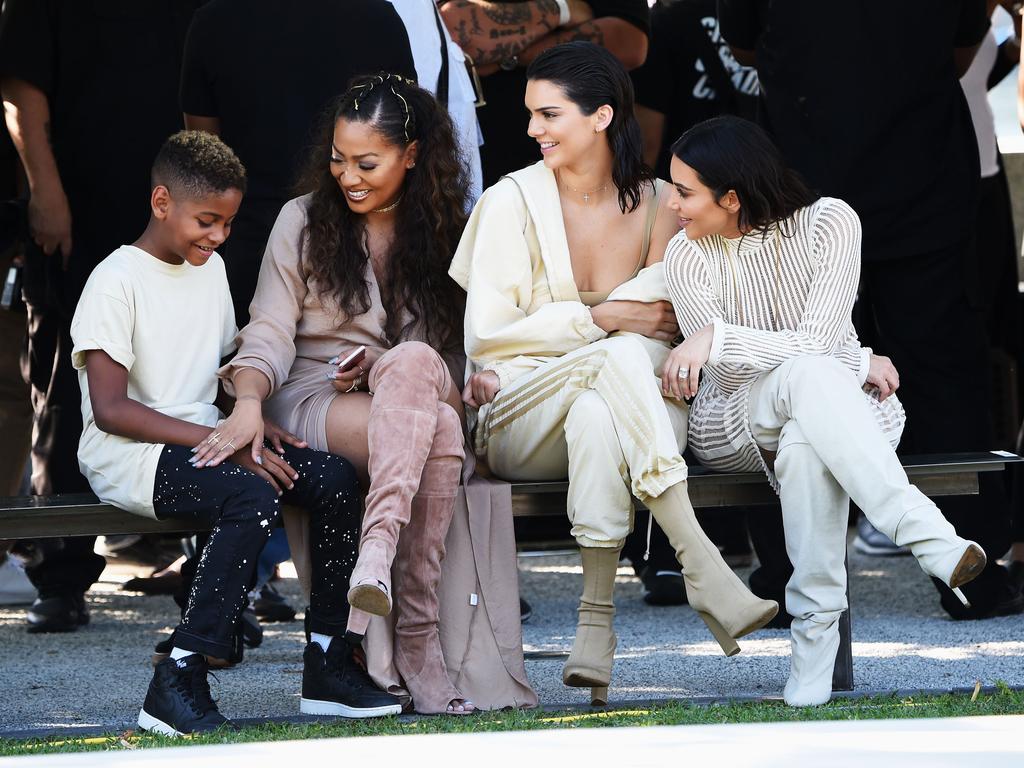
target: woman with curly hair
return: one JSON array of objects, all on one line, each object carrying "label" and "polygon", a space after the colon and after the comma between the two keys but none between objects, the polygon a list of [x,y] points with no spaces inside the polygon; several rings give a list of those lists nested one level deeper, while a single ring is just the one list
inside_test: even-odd
[{"label": "woman with curly hair", "polygon": [[468,184],[448,116],[430,94],[395,74],[358,78],[336,102],[302,184],[308,193],[285,204],[270,236],[250,313],[251,321],[240,333],[239,354],[220,372],[237,397],[237,408],[221,429],[221,442],[262,445],[264,413],[318,449],[344,456],[354,464],[368,490],[359,554],[348,595],[351,608],[344,639],[316,636],[328,650],[342,642],[360,643],[371,615],[388,615],[395,600],[394,664],[420,713],[465,713],[474,709],[449,679],[439,640],[437,594],[445,543],[463,466],[463,408],[453,376],[462,377],[462,292],[445,274],[466,220]]}]

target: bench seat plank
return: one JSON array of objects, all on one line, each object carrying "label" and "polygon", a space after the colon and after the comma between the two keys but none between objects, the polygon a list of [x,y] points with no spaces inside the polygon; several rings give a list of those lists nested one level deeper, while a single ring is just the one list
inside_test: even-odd
[{"label": "bench seat plank", "polygon": [[[92,494],[67,494],[55,496],[39,496],[0,498],[0,539],[35,538],[83,535],[135,533],[174,533],[194,531],[201,527],[195,521],[157,520],[127,513],[100,502]],[[978,493],[978,472],[1002,471],[1009,464],[1024,461],[1020,456],[994,452],[904,457],[903,463],[911,480],[927,495],[935,497]],[[777,498],[762,473],[717,473],[695,465],[690,470],[689,487],[692,502],[696,508],[758,505],[777,502]],[[566,482],[512,483],[514,516],[565,515]]]}]

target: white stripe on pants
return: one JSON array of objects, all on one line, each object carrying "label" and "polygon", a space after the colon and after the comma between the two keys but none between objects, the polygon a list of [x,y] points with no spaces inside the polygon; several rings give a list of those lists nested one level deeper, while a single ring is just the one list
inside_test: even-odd
[{"label": "white stripe on pants", "polygon": [[621,547],[633,523],[631,493],[641,499],[658,496],[667,488],[686,479],[688,470],[680,454],[685,445],[687,410],[683,403],[664,399],[648,353],[637,340],[627,337],[614,337],[595,342],[544,365],[500,391],[489,409],[482,413],[480,442],[485,448],[490,469],[506,480],[553,480],[569,478],[568,512],[573,534],[581,546]]}]

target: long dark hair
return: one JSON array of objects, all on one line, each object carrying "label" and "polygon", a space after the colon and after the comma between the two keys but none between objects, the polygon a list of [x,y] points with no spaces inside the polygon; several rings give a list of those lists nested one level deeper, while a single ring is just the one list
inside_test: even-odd
[{"label": "long dark hair", "polygon": [[780,152],[767,134],[756,123],[731,115],[724,115],[701,122],[687,130],[671,147],[672,154],[695,171],[703,184],[710,188],[717,201],[731,190],[735,191],[741,205],[738,224],[741,232],[758,231],[765,233],[770,224],[777,223],[784,229],[786,221],[798,210],[816,201],[820,196],[809,188],[799,174],[787,166]]},{"label": "long dark hair", "polygon": [[[401,203],[395,211],[395,234],[388,257],[388,273],[379,286],[388,319],[387,338],[396,343],[412,325],[421,324],[429,344],[440,350],[459,344],[463,326],[464,294],[446,272],[465,225],[469,186],[468,171],[459,154],[450,117],[432,95],[404,78],[383,73],[353,79],[348,90],[334,101],[325,112],[319,144],[314,147],[296,191],[312,194],[300,248],[307,269],[325,292],[332,294],[346,319],[370,310],[369,284],[364,278],[368,257],[364,219],[350,210],[329,165],[335,124],[340,120],[369,123],[388,143],[405,149],[413,140],[419,142],[416,166],[405,173]],[[414,319],[406,326],[401,325],[403,307]]]},{"label": "long dark hair", "polygon": [[654,172],[642,161],[642,143],[640,127],[634,112],[634,91],[629,75],[623,66],[607,49],[588,41],[572,41],[549,48],[538,56],[527,69],[527,79],[548,81],[560,87],[568,99],[578,106],[584,115],[592,115],[603,105],[609,105],[613,111],[613,118],[606,132],[613,157],[612,179],[618,190],[619,205],[623,213],[636,210],[642,200],[644,184],[654,184]]}]

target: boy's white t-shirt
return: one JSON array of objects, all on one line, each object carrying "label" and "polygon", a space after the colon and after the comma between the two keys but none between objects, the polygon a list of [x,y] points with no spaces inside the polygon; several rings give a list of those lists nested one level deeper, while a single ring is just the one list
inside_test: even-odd
[{"label": "boy's white t-shirt", "polygon": [[[167,264],[138,247],[125,245],[113,252],[91,272],[70,327],[73,342],[72,363],[79,373],[84,426],[78,453],[80,468],[100,500],[137,514],[156,518],[153,506],[155,476],[163,445],[139,442],[100,431],[94,420],[85,367],[85,352],[100,349],[128,370],[128,397],[171,417],[211,427],[222,417],[214,402],[218,393],[216,373],[222,359],[234,350],[236,330],[233,307],[223,262],[216,252],[202,267]],[[203,471],[184,467],[180,471]]]}]

